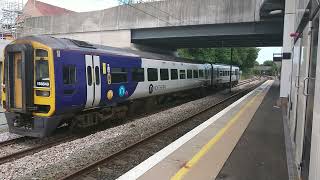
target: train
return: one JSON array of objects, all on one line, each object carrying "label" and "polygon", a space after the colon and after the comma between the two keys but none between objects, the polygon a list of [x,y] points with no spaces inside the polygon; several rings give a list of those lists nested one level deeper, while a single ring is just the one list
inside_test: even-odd
[{"label": "train", "polygon": [[[240,69],[236,66],[232,66],[228,65],[207,63],[196,63],[189,60],[173,56],[148,52],[110,47],[67,38],[57,38],[49,36],[29,36],[19,38],[5,47],[4,53],[2,93],[2,102],[9,129],[9,132],[25,136],[42,137],[50,136],[57,128],[64,124],[74,127],[85,128],[99,123],[107,119],[124,117],[137,101],[147,106],[163,97],[182,94],[192,91],[198,92],[218,86],[226,86],[230,84],[230,73],[232,86],[238,84],[240,77]],[[148,108],[144,106],[139,108]]]}]

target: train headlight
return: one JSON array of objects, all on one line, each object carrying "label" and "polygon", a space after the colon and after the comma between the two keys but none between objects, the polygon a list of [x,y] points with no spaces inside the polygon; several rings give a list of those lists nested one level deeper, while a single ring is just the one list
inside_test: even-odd
[{"label": "train headlight", "polygon": [[36,90],[36,95],[38,96],[49,97],[50,95],[50,91],[46,91]]}]

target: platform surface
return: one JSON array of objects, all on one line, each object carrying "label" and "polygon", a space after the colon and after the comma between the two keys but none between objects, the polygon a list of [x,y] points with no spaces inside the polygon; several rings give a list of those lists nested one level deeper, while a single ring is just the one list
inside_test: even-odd
[{"label": "platform surface", "polygon": [[[276,93],[278,84],[268,80],[267,82],[234,103],[216,115],[172,143],[140,164],[119,178],[119,180],[126,179],[184,179],[242,179],[286,179],[286,166],[285,151],[283,137],[281,115],[280,109],[274,107],[278,94]],[[259,141],[264,145],[260,146]],[[248,142],[251,138],[253,142]],[[269,173],[275,173],[271,176]],[[265,122],[270,121],[271,123]]]},{"label": "platform surface", "polygon": [[276,106],[276,102],[279,97],[279,82],[276,80],[256,112],[248,127],[242,136],[217,177],[216,180],[276,180],[274,179],[283,180],[288,179],[288,173],[286,161],[286,155],[284,137],[283,124],[282,120],[281,109]]}]

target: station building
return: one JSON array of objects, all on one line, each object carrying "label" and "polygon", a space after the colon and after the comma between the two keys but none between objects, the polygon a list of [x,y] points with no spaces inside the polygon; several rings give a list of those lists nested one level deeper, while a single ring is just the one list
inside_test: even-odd
[{"label": "station building", "polygon": [[319,10],[320,6],[318,0],[286,0],[284,27],[283,51],[286,55],[282,61],[281,85],[280,96],[286,103],[287,107],[287,112],[286,116],[289,128],[293,152],[293,160],[299,176],[303,179],[317,180],[320,176],[319,166],[320,168],[320,63],[319,45],[319,18],[320,14]]}]

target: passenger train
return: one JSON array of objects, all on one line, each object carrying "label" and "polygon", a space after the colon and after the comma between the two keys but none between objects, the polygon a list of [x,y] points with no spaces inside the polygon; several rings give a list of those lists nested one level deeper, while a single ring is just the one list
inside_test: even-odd
[{"label": "passenger train", "polygon": [[[200,90],[216,86],[229,84],[230,79],[230,65],[225,65],[202,63],[193,63],[185,59],[159,54],[96,45],[81,41],[69,39],[62,39],[46,36],[31,36],[18,39],[6,46],[3,68],[2,101],[10,132],[26,136],[41,137],[49,136],[58,127],[63,124],[75,125],[79,127],[88,127],[106,119],[125,116],[133,103],[139,101],[155,100],[155,98],[177,94],[190,90]],[[240,77],[239,67],[233,66],[231,71],[232,85],[236,85]]]}]

